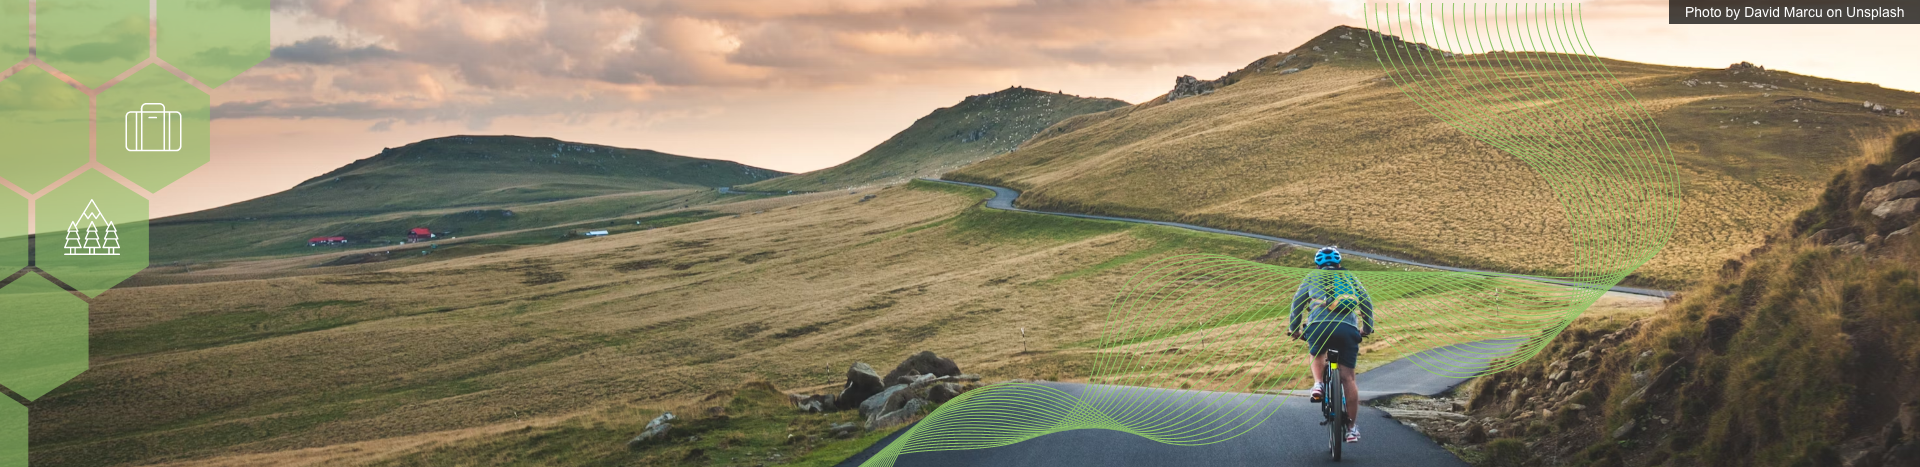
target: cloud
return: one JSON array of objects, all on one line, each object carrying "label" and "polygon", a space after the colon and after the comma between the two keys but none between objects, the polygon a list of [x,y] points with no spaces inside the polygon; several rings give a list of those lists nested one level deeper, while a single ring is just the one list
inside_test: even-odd
[{"label": "cloud", "polygon": [[270,60],[280,63],[299,63],[329,65],[348,63],[370,60],[400,58],[396,51],[377,45],[368,45],[360,47],[344,47],[333,37],[323,36],[311,38],[288,45],[271,48]]},{"label": "cloud", "polygon": [[994,82],[1023,70],[1069,68],[1147,70],[1217,63],[1243,63],[1285,48],[1347,20],[1324,0],[587,0],[560,2],[535,0],[291,0],[275,3],[276,14],[297,24],[325,24],[328,30],[274,47],[272,59],[253,72],[271,77],[236,81],[246,99],[223,103],[221,117],[329,117],[385,120],[444,119],[476,121],[475,115],[538,115],[542,112],[574,113],[583,108],[667,110],[656,96],[708,91],[715,96],[742,89],[800,91],[906,82],[919,83]]}]

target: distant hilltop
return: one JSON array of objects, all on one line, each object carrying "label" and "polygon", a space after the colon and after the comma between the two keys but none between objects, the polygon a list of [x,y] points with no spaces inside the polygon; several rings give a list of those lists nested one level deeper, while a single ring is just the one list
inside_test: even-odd
[{"label": "distant hilltop", "polygon": [[742,191],[819,191],[874,184],[896,183],[920,177],[936,177],[949,170],[1010,151],[1048,127],[1071,117],[1128,106],[1126,102],[1114,99],[1085,97],[1015,86],[996,92],[968,96],[952,107],[940,108],[917,120],[907,128],[852,160],[827,169],[741,186]]}]

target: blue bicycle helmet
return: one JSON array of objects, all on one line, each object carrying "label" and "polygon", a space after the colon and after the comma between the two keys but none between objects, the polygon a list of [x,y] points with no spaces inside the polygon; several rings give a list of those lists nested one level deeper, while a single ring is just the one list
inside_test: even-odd
[{"label": "blue bicycle helmet", "polygon": [[1329,246],[1321,249],[1315,254],[1314,261],[1315,265],[1323,267],[1331,265],[1338,265],[1341,261],[1341,256],[1338,250],[1334,247]]}]

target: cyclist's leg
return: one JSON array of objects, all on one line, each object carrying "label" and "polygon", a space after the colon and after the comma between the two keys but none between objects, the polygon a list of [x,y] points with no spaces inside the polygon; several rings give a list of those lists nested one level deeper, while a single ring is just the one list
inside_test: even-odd
[{"label": "cyclist's leg", "polygon": [[1311,360],[1310,371],[1313,377],[1315,385],[1323,385],[1329,376],[1325,374],[1327,359],[1325,351],[1331,343],[1324,323],[1310,323],[1303,330],[1302,336],[1307,342]]},{"label": "cyclist's leg", "polygon": [[1344,389],[1346,396],[1345,401],[1349,427],[1353,427],[1357,426],[1357,415],[1359,407],[1359,397],[1357,384],[1354,369],[1343,362],[1339,371],[1344,380]]},{"label": "cyclist's leg", "polygon": [[1326,380],[1325,369],[1327,359],[1327,355],[1322,353],[1312,355],[1312,359],[1311,370],[1313,379],[1315,385],[1321,385]]},{"label": "cyclist's leg", "polygon": [[1344,389],[1346,397],[1346,412],[1348,416],[1348,426],[1356,426],[1359,402],[1357,379],[1355,376],[1361,338],[1357,329],[1343,324],[1332,333],[1330,346],[1339,352],[1340,359],[1339,364],[1344,388],[1328,388],[1332,390]]}]

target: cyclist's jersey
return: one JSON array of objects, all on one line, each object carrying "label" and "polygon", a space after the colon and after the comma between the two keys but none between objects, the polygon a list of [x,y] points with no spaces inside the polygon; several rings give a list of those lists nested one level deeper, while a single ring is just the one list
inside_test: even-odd
[{"label": "cyclist's jersey", "polygon": [[1347,324],[1364,333],[1372,332],[1373,326],[1373,305],[1365,289],[1353,274],[1342,268],[1335,267],[1311,272],[1304,278],[1292,302],[1289,315],[1289,332],[1300,332],[1303,317],[1308,325],[1323,322],[1335,322]]}]

